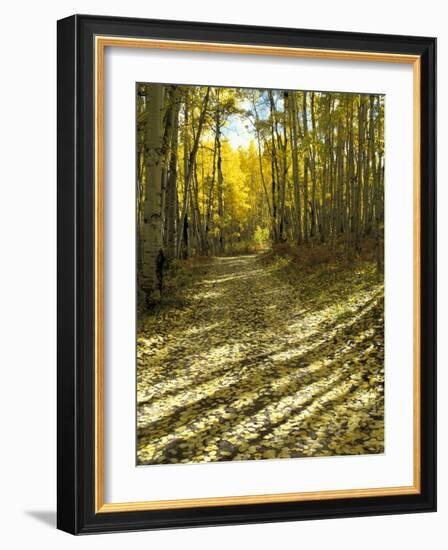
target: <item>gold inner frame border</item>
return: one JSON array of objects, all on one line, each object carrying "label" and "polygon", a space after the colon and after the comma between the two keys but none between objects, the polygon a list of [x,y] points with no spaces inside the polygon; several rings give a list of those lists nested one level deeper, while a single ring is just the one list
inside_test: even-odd
[{"label": "gold inner frame border", "polygon": [[[421,155],[420,132],[421,102],[420,98],[421,78],[421,58],[416,55],[317,49],[204,42],[96,36],[94,44],[95,68],[95,261],[95,355],[94,363],[95,377],[95,459],[94,463],[95,491],[95,513],[121,512],[268,503],[291,502],[417,494],[421,493],[421,432],[420,417],[421,399],[420,376],[420,314],[421,310],[420,297],[420,246],[421,236],[420,199],[420,171]],[[336,60],[400,63],[413,64],[413,259],[413,294],[414,308],[413,331],[414,338],[413,347],[413,485],[407,486],[252,495],[132,502],[108,503],[104,501],[104,282],[104,59],[106,47],[140,48],[252,55],[280,56]]]}]

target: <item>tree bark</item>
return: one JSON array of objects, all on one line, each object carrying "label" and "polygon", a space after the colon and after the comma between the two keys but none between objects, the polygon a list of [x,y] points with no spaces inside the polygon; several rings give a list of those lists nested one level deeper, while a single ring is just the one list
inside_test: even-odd
[{"label": "tree bark", "polygon": [[178,206],[177,202],[178,150],[179,117],[180,105],[180,101],[179,94],[177,93],[172,99],[174,102],[173,108],[171,141],[169,149],[169,160],[167,184],[166,195],[166,249],[168,261],[172,259],[176,256],[177,234],[177,210]]},{"label": "tree bark", "polygon": [[146,125],[145,142],[146,183],[145,196],[144,219],[144,232],[142,288],[147,295],[155,293],[158,287],[157,272],[157,259],[159,254],[163,254],[161,202],[163,157],[162,152],[163,130],[162,120],[163,116],[163,105],[164,87],[160,85],[152,85],[148,88],[148,117]]},{"label": "tree bark", "polygon": [[298,145],[296,99],[294,92],[290,92],[289,105],[289,111],[291,138],[292,167],[293,173],[294,197],[295,224],[297,241],[300,245],[302,238],[301,202],[299,179]]},{"label": "tree bark", "polygon": [[[308,217],[308,155],[309,154],[305,153],[304,162],[304,226],[303,233],[305,242],[308,242],[309,238],[309,233],[308,226],[309,228]],[[305,90],[303,93],[303,101],[302,112],[303,128],[305,144],[308,149],[309,136],[308,132],[307,107],[307,93]]]},{"label": "tree bark", "polygon": [[[190,185],[193,174],[193,168],[195,162],[204,121],[209,99],[210,91],[210,87],[207,87],[207,89],[203,103],[194,142],[193,147],[189,155],[185,151],[185,167],[184,171],[185,173],[184,196],[183,207],[180,222],[180,227],[183,227],[184,242],[186,236],[186,250],[188,255],[188,222],[187,218],[188,200]],[[182,244],[182,239],[179,239],[177,255],[179,258],[180,256]],[[186,108],[186,113],[188,113],[188,108]]]},{"label": "tree bark", "polygon": [[[221,139],[221,122],[219,105],[216,112],[216,121],[215,119],[216,126],[215,130],[216,132],[217,154],[217,173],[218,195],[218,205],[219,227],[219,250],[222,254],[224,251],[224,223],[223,200],[223,181],[222,162]],[[219,92],[217,100],[219,104]]]}]

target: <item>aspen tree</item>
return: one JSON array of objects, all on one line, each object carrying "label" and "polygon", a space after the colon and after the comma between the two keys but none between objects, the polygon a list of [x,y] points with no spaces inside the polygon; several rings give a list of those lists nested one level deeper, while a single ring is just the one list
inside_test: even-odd
[{"label": "aspen tree", "polygon": [[142,285],[144,291],[148,294],[155,293],[157,286],[157,257],[163,253],[162,228],[162,218],[161,205],[163,156],[162,152],[163,130],[162,120],[163,112],[164,86],[147,86],[147,103],[148,115],[145,132],[145,158],[146,178],[143,234]]}]

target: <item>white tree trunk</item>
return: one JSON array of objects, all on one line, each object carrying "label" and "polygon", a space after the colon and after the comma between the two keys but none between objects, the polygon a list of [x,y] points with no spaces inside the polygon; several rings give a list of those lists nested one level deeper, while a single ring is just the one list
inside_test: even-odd
[{"label": "white tree trunk", "polygon": [[290,92],[289,105],[289,118],[291,137],[291,143],[292,165],[293,173],[294,195],[294,208],[295,212],[296,238],[299,244],[302,240],[302,230],[301,207],[301,200],[299,183],[298,142],[297,121],[296,98],[294,92]]},{"label": "white tree trunk", "polygon": [[180,101],[177,97],[174,111],[173,134],[171,140],[171,147],[169,165],[169,175],[167,183],[166,200],[166,233],[167,255],[170,261],[175,258],[176,252],[178,229],[177,211],[178,207],[177,196],[177,182],[178,176],[177,172],[178,154],[179,111],[180,105]]},{"label": "white tree trunk", "polygon": [[159,253],[163,253],[161,200],[162,196],[162,166],[163,162],[162,155],[163,127],[163,102],[164,90],[162,85],[150,85],[148,89],[148,118],[146,127],[145,144],[146,177],[145,192],[144,222],[143,241],[143,290],[147,293],[154,293],[158,287],[157,270],[157,260]]}]

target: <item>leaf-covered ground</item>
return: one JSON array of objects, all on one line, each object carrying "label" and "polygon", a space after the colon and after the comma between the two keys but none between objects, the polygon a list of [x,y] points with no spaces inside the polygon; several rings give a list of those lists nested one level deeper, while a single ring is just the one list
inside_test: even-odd
[{"label": "leaf-covered ground", "polygon": [[211,259],[197,267],[193,284],[184,291],[184,303],[160,309],[142,320],[139,326],[137,387],[138,464],[180,463],[384,453],[383,287],[375,278],[372,267],[368,264],[334,272],[325,268],[300,273],[291,280],[283,260],[267,263],[255,255]]}]

